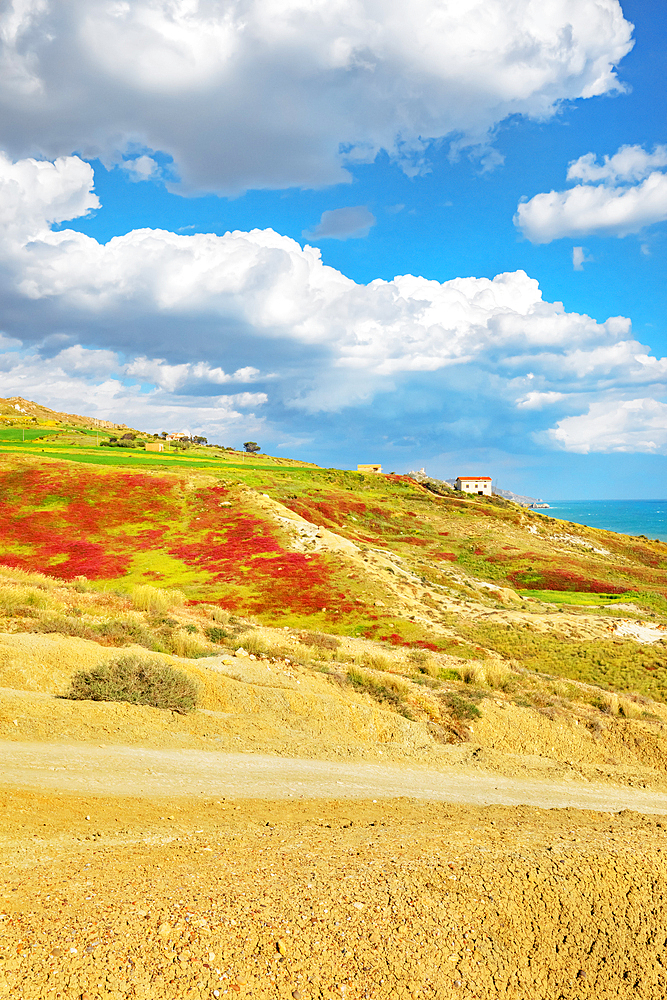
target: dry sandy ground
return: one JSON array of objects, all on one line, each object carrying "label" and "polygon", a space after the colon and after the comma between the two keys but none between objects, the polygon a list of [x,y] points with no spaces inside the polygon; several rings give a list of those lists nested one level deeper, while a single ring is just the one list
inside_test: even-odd
[{"label": "dry sandy ground", "polygon": [[222,799],[140,799],[1,791],[0,864],[4,888],[0,898],[0,998],[102,1000],[241,997],[310,999],[315,998],[507,998],[529,1000],[629,997],[655,1000],[667,994],[667,817],[510,807],[467,807],[400,800],[288,802]]},{"label": "dry sandy ground", "polygon": [[656,1000],[667,995],[667,785],[664,719],[604,721],[593,731],[574,713],[553,718],[512,703],[499,692],[485,699],[469,742],[454,746],[435,741],[428,723],[409,721],[313,671],[267,662],[186,661],[183,665],[200,683],[203,709],[184,718],[146,707],[71,702],[58,698],[76,668],[101,658],[98,645],[59,636],[16,636],[0,638],[0,971],[0,1000],[218,1000],[238,995],[270,1000],[473,1000],[569,1000],[628,997]]},{"label": "dry sandy ground", "polygon": [[172,797],[197,796],[280,799],[348,799],[412,797],[417,800],[480,805],[534,805],[546,808],[602,809],[616,811],[629,808],[642,813],[667,813],[667,794],[618,787],[608,784],[537,780],[499,775],[465,767],[435,770],[430,768],[359,762],[350,763],[270,756],[266,754],[237,754],[181,750],[156,750],[137,747],[94,747],[68,744],[0,742],[0,783],[5,786],[40,791],[63,791],[87,794],[103,791],[118,796]]}]

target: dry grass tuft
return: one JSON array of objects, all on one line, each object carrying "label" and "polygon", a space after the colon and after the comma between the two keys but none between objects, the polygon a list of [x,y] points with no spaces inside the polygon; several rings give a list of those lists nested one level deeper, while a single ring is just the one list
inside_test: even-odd
[{"label": "dry grass tuft", "polygon": [[20,609],[26,608],[35,609],[45,609],[53,605],[44,589],[39,589],[33,586],[18,585],[0,586],[0,612],[5,615],[10,616]]},{"label": "dry grass tuft", "polygon": [[246,633],[234,643],[235,648],[243,648],[249,653],[259,656],[266,656],[269,652],[269,645],[265,638],[257,631],[251,631]]},{"label": "dry grass tuft", "polygon": [[153,614],[164,614],[175,607],[182,606],[186,600],[186,596],[182,591],[175,589],[162,589],[147,585],[138,585],[132,589],[131,596],[132,602],[137,609]]},{"label": "dry grass tuft", "polygon": [[621,696],[619,699],[619,713],[628,719],[633,719],[640,718],[643,713],[643,707],[631,698]]},{"label": "dry grass tuft", "polygon": [[486,676],[484,668],[478,664],[470,662],[459,668],[460,677],[466,684],[476,686],[486,686]]},{"label": "dry grass tuft", "polygon": [[603,692],[600,699],[602,709],[605,713],[615,717],[619,715],[619,698],[617,694],[609,692]]},{"label": "dry grass tuft", "polygon": [[304,665],[310,664],[314,660],[319,658],[318,654],[314,652],[312,647],[305,646],[300,643],[297,643],[290,654],[288,652],[288,657],[294,662]]},{"label": "dry grass tuft", "polygon": [[382,653],[378,652],[371,652],[365,651],[355,656],[354,661],[356,665],[379,671],[390,672],[395,663]]},{"label": "dry grass tuft", "polygon": [[211,651],[209,647],[205,645],[193,634],[183,629],[175,629],[167,641],[171,652],[180,657],[187,658],[198,658],[210,655]]},{"label": "dry grass tuft", "polygon": [[491,688],[504,691],[510,691],[515,685],[515,681],[510,671],[502,665],[497,663],[490,663],[485,666],[483,671],[485,676],[486,684]]},{"label": "dry grass tuft", "polygon": [[214,622],[219,623],[224,625],[229,624],[231,615],[228,612],[221,608],[213,607],[211,610],[211,616]]}]

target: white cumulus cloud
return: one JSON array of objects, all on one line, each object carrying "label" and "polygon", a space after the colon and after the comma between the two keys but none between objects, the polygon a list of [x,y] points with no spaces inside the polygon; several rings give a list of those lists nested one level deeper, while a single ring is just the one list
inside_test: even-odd
[{"label": "white cumulus cloud", "polygon": [[247,433],[261,434],[266,428],[264,418],[255,412],[267,403],[267,394],[250,392],[197,396],[192,390],[197,377],[206,378],[205,373],[183,372],[171,382],[160,375],[160,360],[154,361],[153,376],[150,372],[150,359],[140,359],[144,364],[125,363],[113,352],[75,347],[65,349],[53,358],[45,358],[32,349],[2,353],[3,345],[0,341],[0,395],[19,395],[59,410],[82,413],[89,416],[154,431],[179,429],[186,423],[194,432],[212,436],[220,443],[227,444]]},{"label": "white cumulus cloud", "polygon": [[611,398],[593,402],[586,413],[563,418],[547,434],[555,444],[564,450],[586,454],[593,452],[637,452],[653,454],[667,454],[667,404],[652,398],[621,400]]},{"label": "white cumulus cloud", "polygon": [[429,140],[456,135],[458,146],[485,146],[494,127],[509,115],[548,117],[562,100],[591,97],[621,89],[614,69],[632,46],[632,29],[617,0],[554,0],[539,4],[529,0],[467,0],[444,4],[438,0],[253,0],[220,0],[70,0],[62,4],[43,0],[7,0],[0,15],[0,142],[13,156],[33,155],[37,150],[50,159],[76,151],[117,163],[129,147],[162,150],[173,157],[185,190],[232,192],[258,187],[321,186],[346,180],[345,162],[370,161],[384,148],[411,173],[425,169]]},{"label": "white cumulus cloud", "polygon": [[16,233],[21,239],[29,232],[37,232],[53,224],[79,217],[99,207],[99,200],[93,192],[94,176],[92,168],[78,157],[60,157],[53,162],[36,160],[28,158],[14,162],[0,151],[0,223],[4,240]]},{"label": "white cumulus cloud", "polygon": [[[518,205],[514,223],[531,242],[540,244],[566,237],[576,238],[586,235],[622,237],[667,219],[667,173],[657,168],[667,166],[667,147],[659,146],[649,155],[640,146],[622,147],[613,157],[605,157],[603,164],[598,164],[594,154],[587,154],[570,165],[567,179],[584,181],[567,190],[541,193]],[[574,269],[580,269],[574,256]]]},{"label": "white cumulus cloud", "polygon": [[527,393],[524,397],[517,399],[516,404],[519,409],[539,410],[545,406],[553,404],[565,398],[563,393],[551,390],[546,392],[532,391]]},{"label": "white cumulus cloud", "polygon": [[635,145],[622,146],[614,156],[605,155],[600,165],[594,153],[585,154],[569,165],[567,176],[568,181],[580,180],[586,183],[594,183],[599,181],[636,183],[643,180],[655,170],[667,166],[667,146],[657,145],[652,153],[646,152],[641,146]]},{"label": "white cumulus cloud", "polygon": [[[441,432],[457,432],[477,421],[482,410],[490,419],[485,435],[503,435],[502,411],[515,424],[525,414],[526,434],[533,431],[544,407],[556,408],[552,421],[564,416],[548,439],[552,446],[569,447],[574,439],[573,406],[599,405],[608,396],[618,400],[662,395],[667,381],[667,358],[657,358],[632,336],[629,319],[615,316],[601,322],[544,300],[537,281],[521,270],[492,278],[460,277],[440,282],[409,274],[358,284],[323,262],[317,249],[271,231],[182,235],[165,230],[132,230],[103,244],[71,229],[51,231],[49,221],[66,201],[85,214],[92,200],[90,167],[74,156],[42,169],[50,184],[52,203],[45,197],[34,205],[34,160],[13,164],[0,158],[0,217],[12,217],[12,230],[0,231],[0,327],[8,338],[0,356],[1,394],[35,396],[54,403],[60,393],[59,409],[88,408],[95,415],[101,405],[118,420],[154,428],[177,410],[182,416],[171,424],[193,424],[201,432],[205,416],[213,428],[239,426],[246,419],[284,439],[290,424],[309,426],[309,414],[367,406],[390,393],[409,393],[418,383],[422,401],[433,397],[452,406],[457,419],[440,422]],[[191,406],[201,423],[183,417],[184,409]],[[428,402],[418,403],[427,420]]]}]

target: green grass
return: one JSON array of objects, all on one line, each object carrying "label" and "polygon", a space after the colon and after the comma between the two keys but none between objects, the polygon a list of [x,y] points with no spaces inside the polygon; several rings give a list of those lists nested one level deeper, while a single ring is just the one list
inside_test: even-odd
[{"label": "green grass", "polygon": [[[254,470],[263,471],[270,469],[273,474],[288,475],[294,471],[290,466],[273,466],[268,463],[262,464],[243,463],[237,460],[233,462],[215,454],[211,455],[199,452],[187,458],[187,453],[176,453],[169,455],[164,453],[146,452],[139,448],[133,449],[100,449],[96,447],[89,449],[75,446],[44,443],[40,450],[40,442],[30,448],[26,439],[26,448],[20,448],[20,440],[15,447],[0,447],[0,454],[21,454],[32,455],[42,453],[59,460],[110,467],[115,466],[132,467],[144,469],[148,467],[163,471],[173,469],[196,469],[210,471],[216,469],[222,472],[231,469],[250,472]],[[299,471],[307,474],[316,471],[303,466]],[[0,445],[5,442],[0,437]]]},{"label": "green grass", "polygon": [[521,590],[519,592],[522,596],[531,597],[546,603],[560,604],[578,606],[597,606],[609,604],[616,602],[626,602],[636,597],[636,592],[628,592],[624,594],[611,594],[605,593],[599,594],[583,592],[567,591]]},{"label": "green grass", "polygon": [[556,675],[622,692],[635,692],[662,702],[667,702],[667,643],[661,642],[649,647],[626,639],[571,640],[556,634],[537,633],[525,627],[490,625],[463,626],[469,635],[506,658],[517,662],[528,670]]},{"label": "green grass", "polygon": [[25,443],[28,444],[37,438],[60,433],[58,429],[39,428],[35,429],[31,428],[18,428],[8,427],[0,425],[0,442],[16,445],[23,445],[23,437],[25,434]]},{"label": "green grass", "polygon": [[[177,468],[196,468],[209,466],[250,471],[271,469],[281,473],[298,469],[307,473],[313,467],[283,464],[292,460],[275,459],[271,457],[245,456],[242,452],[232,453],[220,448],[193,447],[186,452],[145,452],[141,444],[134,449],[108,448],[101,449],[93,442],[107,440],[111,436],[119,436],[125,432],[73,427],[45,428],[25,428],[25,442],[22,428],[0,427],[0,453],[35,455],[40,451],[63,460],[106,466],[126,466],[132,463],[142,468],[148,466],[162,469]],[[66,440],[72,436],[91,438],[91,443]],[[53,440],[42,441],[36,440],[47,436]]]}]

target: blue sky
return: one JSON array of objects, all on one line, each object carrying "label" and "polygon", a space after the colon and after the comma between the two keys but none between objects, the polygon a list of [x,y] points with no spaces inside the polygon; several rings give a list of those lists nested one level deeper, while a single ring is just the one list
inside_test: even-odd
[{"label": "blue sky", "polygon": [[245,0],[242,10],[220,0],[138,0],[132,6],[75,0],[66,10],[18,4],[0,16],[7,41],[1,56],[0,207],[5,233],[0,250],[0,392],[155,430],[187,429],[228,445],[255,438],[267,450],[342,468],[373,460],[396,472],[425,467],[432,475],[490,474],[505,488],[553,499],[664,497],[667,444],[665,242],[667,211],[667,99],[664,86],[667,8],[663,3],[556,0],[541,12],[527,1],[471,0],[444,7],[435,0],[325,0]]}]

